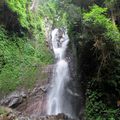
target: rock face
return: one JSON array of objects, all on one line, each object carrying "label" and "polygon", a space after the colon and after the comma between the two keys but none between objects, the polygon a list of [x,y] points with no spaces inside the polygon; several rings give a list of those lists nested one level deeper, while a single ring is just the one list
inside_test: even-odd
[{"label": "rock face", "polygon": [[5,98],[0,101],[0,105],[4,106],[8,106],[9,107],[14,108],[23,102],[26,97],[26,93],[23,91],[16,91],[12,93]]},{"label": "rock face", "polygon": [[85,93],[83,87],[84,89],[83,84],[85,81],[84,77],[84,73],[83,75],[80,65],[81,67],[81,65],[79,60],[81,59],[78,59],[80,55],[81,57],[81,53],[80,50],[78,54],[78,50],[79,50],[75,43],[74,43],[71,39],[68,47],[66,56],[67,56],[66,58],[69,62],[70,77],[71,79],[67,86],[66,94],[68,95],[72,105],[73,110],[78,118],[81,120],[84,120],[84,114],[85,98]]},{"label": "rock face", "polygon": [[6,3],[5,4],[5,0],[0,0],[0,23],[1,25],[5,25],[5,26],[8,31],[18,33],[18,35],[22,36],[20,35],[22,35],[22,31],[26,31],[25,30],[21,25],[18,19],[18,15],[10,9]]},{"label": "rock face", "polygon": [[46,93],[48,86],[49,85],[44,85],[46,86],[38,86],[33,89],[28,96],[27,100],[15,109],[18,109],[16,110],[23,112],[23,108],[24,109],[24,113],[28,115],[28,116],[37,117],[42,116],[40,115],[45,115],[46,109],[46,101],[47,103],[46,97]]},{"label": "rock face", "polygon": [[30,117],[37,117],[44,116],[46,113],[47,97],[47,93],[49,86],[49,82],[48,82],[51,78],[52,71],[53,65],[49,65],[43,68],[40,68],[43,70],[41,70],[37,73],[38,75],[36,76],[38,76],[36,84],[33,89],[28,91],[26,100],[20,104],[20,105],[16,107],[16,110],[28,115]]},{"label": "rock face", "polygon": [[46,42],[46,43],[50,50],[53,51],[52,44],[52,40],[51,42],[52,36],[51,35],[53,27],[51,22],[46,18],[45,19],[45,26],[46,24],[45,28],[46,26],[45,30]]},{"label": "rock face", "polygon": [[[70,89],[69,91],[71,91],[71,96],[73,93],[74,97],[72,98],[73,108],[75,109],[76,113],[79,117],[80,120],[84,120],[84,111],[86,95],[85,96],[88,81],[90,80],[90,75],[91,77],[94,73],[97,67],[97,65],[96,56],[92,53],[94,53],[93,44],[94,44],[91,39],[91,38],[83,36],[81,35],[80,37],[78,33],[83,33],[87,32],[82,30],[85,30],[79,27],[83,25],[82,24],[79,20],[76,25],[71,26],[69,35],[70,37],[70,44],[69,44],[67,56],[69,57],[69,60],[71,64],[68,65],[70,65],[71,79],[72,79],[70,84],[68,85]],[[75,34],[73,35],[72,36],[72,31]],[[75,37],[76,36],[78,37]]]}]

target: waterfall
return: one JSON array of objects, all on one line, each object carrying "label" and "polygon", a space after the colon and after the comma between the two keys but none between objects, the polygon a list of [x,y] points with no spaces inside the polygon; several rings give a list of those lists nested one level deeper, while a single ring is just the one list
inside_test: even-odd
[{"label": "waterfall", "polygon": [[65,93],[66,89],[66,86],[70,79],[68,78],[70,77],[69,72],[69,68],[67,60],[65,59],[65,55],[67,47],[69,40],[67,33],[67,31],[63,29],[54,29],[52,32],[52,45],[55,57],[57,61],[55,66],[54,69],[52,81],[52,87],[50,92],[48,96],[48,112],[47,110],[48,115],[56,115],[60,113],[63,113],[71,117],[71,114],[73,114],[71,109],[71,105],[68,100]]}]

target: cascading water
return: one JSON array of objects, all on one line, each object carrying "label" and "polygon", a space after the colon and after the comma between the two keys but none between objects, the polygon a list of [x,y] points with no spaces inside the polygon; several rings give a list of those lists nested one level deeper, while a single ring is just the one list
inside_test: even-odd
[{"label": "cascading water", "polygon": [[52,88],[49,94],[48,99],[48,112],[47,110],[48,115],[56,115],[60,113],[63,113],[69,116],[70,117],[72,117],[72,113],[71,106],[69,102],[69,99],[68,101],[65,94],[66,88],[66,86],[70,79],[69,78],[69,70],[68,63],[65,59],[65,54],[66,50],[69,40],[66,30],[54,29],[52,32],[52,43],[53,49],[55,56],[55,57],[57,60],[57,62],[54,69],[52,81]]}]

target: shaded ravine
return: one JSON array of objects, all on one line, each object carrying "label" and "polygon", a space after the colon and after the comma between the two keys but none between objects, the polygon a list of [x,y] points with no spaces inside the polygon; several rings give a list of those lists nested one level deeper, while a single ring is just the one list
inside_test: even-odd
[{"label": "shaded ravine", "polygon": [[54,29],[52,32],[52,44],[53,50],[56,60],[56,64],[53,70],[53,74],[52,83],[51,89],[48,96],[48,107],[47,114],[50,115],[56,115],[60,113],[63,113],[67,115],[72,118],[75,118],[74,112],[72,110],[72,106],[69,100],[67,100],[66,87],[70,80],[69,67],[68,63],[66,59],[66,51],[69,40],[67,33],[68,32],[64,29]]}]

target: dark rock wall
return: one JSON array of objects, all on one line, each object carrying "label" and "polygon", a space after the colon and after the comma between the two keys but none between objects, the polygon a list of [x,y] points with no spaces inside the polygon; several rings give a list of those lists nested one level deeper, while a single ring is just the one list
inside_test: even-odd
[{"label": "dark rock wall", "polygon": [[[86,80],[85,79],[85,76],[80,67],[81,67],[81,63],[79,62],[82,62],[78,60],[81,59],[78,57],[81,57],[81,53],[78,48],[79,47],[75,45],[77,45],[75,42],[75,41],[70,40],[69,46],[67,52],[67,58],[69,62],[70,76],[71,80],[69,84],[68,82],[68,88],[67,93],[68,91],[68,96],[70,96],[71,100],[70,99],[72,106],[72,108],[75,113],[76,116],[81,118],[79,119],[81,120],[85,119],[83,118],[84,114],[85,95],[83,94],[85,93],[83,88],[83,84],[82,82]],[[85,84],[85,82],[84,82],[84,86]]]},{"label": "dark rock wall", "polygon": [[84,76],[85,77],[80,68],[80,60],[79,62],[78,57],[82,56],[81,55],[80,51],[78,55],[78,50],[76,44],[71,40],[69,44],[69,46],[67,52],[67,58],[69,62],[70,76],[71,80],[69,84],[68,82],[68,88],[67,93],[68,91],[68,96],[70,96],[71,100],[70,99],[72,106],[72,108],[75,113],[76,116],[80,118],[80,120],[83,120],[84,118],[83,119],[84,113],[85,96],[84,92],[85,93],[83,89],[82,82],[83,81],[85,80]]},{"label": "dark rock wall", "polygon": [[[71,79],[71,81],[68,86],[70,86],[69,87],[73,93],[73,96],[71,100],[73,104],[73,108],[76,113],[77,116],[79,116],[80,120],[84,120],[84,110],[86,99],[86,95],[87,84],[91,77],[95,72],[96,71],[98,66],[98,62],[94,53],[95,50],[93,46],[94,45],[94,41],[89,37],[87,36],[87,32],[84,27],[83,27],[81,22],[80,21],[75,25],[71,25],[69,29],[69,33],[70,41],[69,46],[67,51],[67,55],[69,59],[68,58],[69,63]],[[79,35],[83,35],[83,33],[84,33],[86,37],[83,37]],[[78,34],[79,33],[81,34]]]},{"label": "dark rock wall", "polygon": [[19,17],[18,17],[17,13],[13,12],[8,6],[5,2],[1,2],[0,5],[0,25],[4,25],[6,27],[6,31],[7,30],[10,32],[19,33],[17,34],[21,36],[22,35],[22,31],[26,32],[24,31],[26,31],[25,28],[22,27],[19,21]]}]

